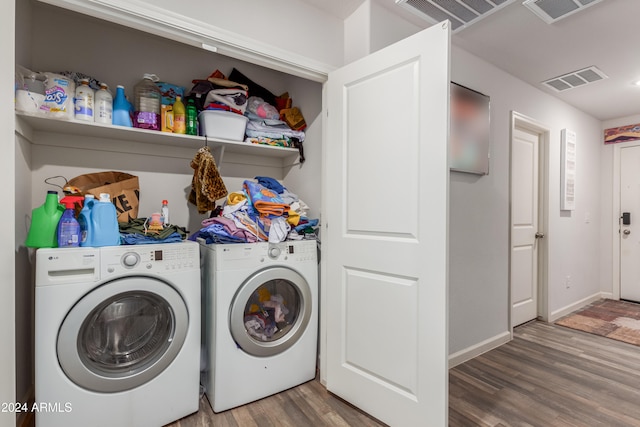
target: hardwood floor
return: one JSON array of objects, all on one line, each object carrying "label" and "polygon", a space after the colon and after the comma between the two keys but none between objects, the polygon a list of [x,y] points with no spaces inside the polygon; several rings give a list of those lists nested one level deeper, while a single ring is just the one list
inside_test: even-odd
[{"label": "hardwood floor", "polygon": [[640,426],[640,347],[542,322],[535,322],[516,328],[513,341],[450,370],[449,426],[564,426],[587,427]]},{"label": "hardwood floor", "polygon": [[166,427],[313,427],[317,426],[336,427],[349,427],[353,426],[372,427],[385,426],[383,424],[331,394],[323,387],[317,379],[294,388],[252,403],[217,414],[213,412],[205,396],[201,399],[199,412],[176,422]]},{"label": "hardwood floor", "polygon": [[[513,341],[450,370],[449,395],[449,427],[491,426],[495,427],[518,426],[548,427],[553,426],[589,427],[640,426],[640,347],[541,322],[535,322],[516,328]],[[218,414],[213,413],[206,399],[202,398],[199,412],[170,425],[170,427],[285,426],[380,426],[384,425],[329,393],[318,381],[312,381],[298,387],[245,406]]]}]

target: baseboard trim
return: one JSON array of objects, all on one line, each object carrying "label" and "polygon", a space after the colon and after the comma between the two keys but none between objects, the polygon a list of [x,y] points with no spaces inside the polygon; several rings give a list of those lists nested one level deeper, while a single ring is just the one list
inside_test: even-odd
[{"label": "baseboard trim", "polygon": [[[27,412],[23,412],[19,414],[16,420],[16,426],[21,427],[29,427],[34,425],[33,418],[34,420],[34,413],[31,411]],[[34,386],[32,384],[25,394],[20,402],[24,402],[27,403],[29,408],[32,407],[35,400],[34,390]]]},{"label": "baseboard trim", "polygon": [[512,336],[510,331],[506,331],[467,348],[450,355],[448,365],[450,369],[456,366],[483,354],[504,344],[512,340]]},{"label": "baseboard trim", "polygon": [[612,294],[607,292],[598,292],[594,294],[562,308],[551,312],[549,323],[552,323],[561,318],[592,303],[600,299],[605,298],[612,298]]}]

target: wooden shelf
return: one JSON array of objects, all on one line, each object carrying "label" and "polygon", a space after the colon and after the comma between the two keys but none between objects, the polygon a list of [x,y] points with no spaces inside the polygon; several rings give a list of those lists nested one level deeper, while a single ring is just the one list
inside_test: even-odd
[{"label": "wooden shelf", "polygon": [[[32,131],[76,135],[80,136],[139,143],[198,149],[206,144],[213,148],[221,148],[227,153],[236,153],[255,156],[282,158],[292,157],[298,154],[298,149],[245,143],[241,141],[235,141],[169,133],[88,122],[58,120],[45,117],[16,112],[16,117],[23,121]],[[23,127],[17,125],[17,130]],[[37,140],[32,142],[37,144]]]}]

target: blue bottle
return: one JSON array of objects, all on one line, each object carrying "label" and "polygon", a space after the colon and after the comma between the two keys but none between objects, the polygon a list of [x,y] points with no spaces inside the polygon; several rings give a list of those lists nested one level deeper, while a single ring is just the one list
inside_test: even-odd
[{"label": "blue bottle", "polygon": [[112,122],[115,125],[123,126],[128,127],[133,127],[133,124],[130,112],[132,110],[132,106],[130,102],[126,99],[124,86],[118,85],[117,87],[116,96],[113,101]]},{"label": "blue bottle", "polygon": [[81,230],[78,222],[75,217],[74,205],[77,200],[81,200],[81,197],[67,197],[62,200],[65,206],[65,210],[60,219],[57,230],[58,247],[78,247],[80,243]]},{"label": "blue bottle", "polygon": [[98,201],[94,202],[91,212],[91,216],[92,228],[94,232],[91,240],[92,246],[96,247],[107,246],[116,246],[120,244],[120,236],[117,217],[117,212],[114,204],[111,202],[110,195],[106,193],[101,193]]},{"label": "blue bottle", "polygon": [[95,202],[95,197],[90,194],[86,194],[84,200],[84,205],[78,216],[78,220],[81,230],[80,247],[88,247],[92,246],[92,240],[94,233],[93,226],[91,218],[91,211]]}]

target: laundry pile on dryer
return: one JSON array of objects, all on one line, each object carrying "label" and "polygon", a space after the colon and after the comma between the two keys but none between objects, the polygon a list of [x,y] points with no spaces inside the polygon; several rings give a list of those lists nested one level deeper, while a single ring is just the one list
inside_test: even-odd
[{"label": "laundry pile on dryer", "polygon": [[222,208],[214,211],[211,218],[202,221],[202,228],[191,236],[191,241],[202,237],[208,244],[215,243],[251,243],[265,241],[272,243],[278,243],[287,240],[316,239],[319,221],[308,217],[309,208],[296,194],[291,192],[276,180],[269,177],[257,176],[255,181],[245,180],[241,191],[233,192],[228,195]]}]

